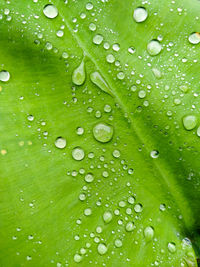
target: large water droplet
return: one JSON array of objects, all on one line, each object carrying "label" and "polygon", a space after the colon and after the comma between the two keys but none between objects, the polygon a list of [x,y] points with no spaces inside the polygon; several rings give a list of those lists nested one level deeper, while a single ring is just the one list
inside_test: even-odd
[{"label": "large water droplet", "polygon": [[134,20],[139,23],[145,21],[147,18],[148,14],[146,9],[142,7],[139,7],[135,9],[133,15]]},{"label": "large water droplet", "polygon": [[175,253],[176,251],[176,244],[172,242],[169,242],[168,245],[168,249],[171,253]]},{"label": "large water droplet", "polygon": [[80,161],[85,157],[85,153],[83,149],[79,147],[75,147],[77,148],[74,148],[72,152],[72,156],[75,160]]},{"label": "large water droplet", "polygon": [[148,52],[151,56],[155,56],[159,54],[161,52],[162,48],[162,47],[159,41],[155,40],[153,40],[149,42],[147,46],[147,50]]},{"label": "large water droplet", "polygon": [[83,60],[80,65],[75,69],[73,73],[72,78],[73,83],[80,86],[81,85],[85,82],[86,75],[85,72],[85,68]]},{"label": "large water droplet", "polygon": [[49,4],[45,6],[43,10],[43,12],[45,16],[52,19],[58,16],[58,9],[53,5]]},{"label": "large water droplet", "polygon": [[4,70],[3,70],[1,71],[0,72],[0,81],[5,82],[9,81],[10,77],[10,73],[8,71]]},{"label": "large water droplet", "polygon": [[186,130],[190,130],[194,129],[197,125],[197,120],[196,116],[192,115],[188,115],[184,117],[183,118],[183,124]]},{"label": "large water droplet", "polygon": [[96,140],[103,143],[109,142],[112,139],[114,131],[113,126],[103,123],[98,123],[98,124],[94,126],[93,130],[93,134]]},{"label": "large water droplet", "polygon": [[104,211],[103,218],[103,219],[105,223],[109,223],[112,219],[112,213],[108,211],[106,211],[105,213]]},{"label": "large water droplet", "polygon": [[145,228],[144,231],[144,235],[146,240],[148,241],[152,240],[152,239],[154,235],[154,231],[153,227],[149,226]]},{"label": "large water droplet", "polygon": [[104,255],[107,251],[108,250],[106,245],[102,243],[100,243],[97,248],[97,250],[100,255]]},{"label": "large water droplet", "polygon": [[99,72],[94,72],[90,74],[90,78],[92,82],[96,85],[103,91],[109,94],[111,94],[110,90],[107,84]]},{"label": "large water droplet", "polygon": [[60,149],[64,149],[66,146],[66,139],[62,137],[58,137],[55,141],[55,146]]},{"label": "large water droplet", "polygon": [[188,39],[191,44],[196,44],[200,43],[200,33],[196,32],[195,32],[191,34],[190,35]]}]

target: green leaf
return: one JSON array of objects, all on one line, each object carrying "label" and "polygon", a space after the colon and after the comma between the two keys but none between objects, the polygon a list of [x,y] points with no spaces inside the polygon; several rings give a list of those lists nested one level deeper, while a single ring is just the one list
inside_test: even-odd
[{"label": "green leaf", "polygon": [[200,175],[199,169],[200,147],[199,91],[200,85],[199,76],[200,60],[199,16],[200,4],[199,0],[155,1],[86,0],[45,1],[41,0],[15,1],[0,1],[0,134],[0,168],[1,172],[0,183],[1,192],[0,227],[1,242],[0,265],[4,267],[21,266],[134,266],[196,266],[199,253],[200,201],[199,183]]}]

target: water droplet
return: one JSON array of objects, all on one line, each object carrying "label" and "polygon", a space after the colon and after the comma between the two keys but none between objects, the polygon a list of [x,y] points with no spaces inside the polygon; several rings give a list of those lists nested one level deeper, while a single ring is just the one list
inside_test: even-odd
[{"label": "water droplet", "polygon": [[97,250],[100,255],[104,255],[107,251],[108,250],[106,245],[102,243],[100,243],[97,248]]},{"label": "water droplet", "polygon": [[148,15],[148,13],[146,9],[142,7],[139,7],[135,9],[133,15],[134,20],[138,23],[140,23],[146,20]]},{"label": "water droplet", "polygon": [[82,261],[82,256],[78,254],[75,254],[74,256],[74,260],[77,264],[78,263]]},{"label": "water droplet", "polygon": [[34,120],[34,116],[32,115],[28,115],[27,119],[29,120],[27,121],[33,121]]},{"label": "water droplet", "polygon": [[64,149],[66,146],[66,139],[62,137],[58,137],[55,141],[55,146],[60,149]]},{"label": "water droplet", "polygon": [[125,230],[126,228],[126,231],[130,232],[134,230],[135,226],[134,228],[134,223],[132,222],[128,222],[126,225]]},{"label": "water droplet", "polygon": [[112,54],[108,54],[106,57],[107,62],[110,63],[114,63],[115,59],[115,58]]},{"label": "water droplet", "polygon": [[153,40],[149,42],[147,46],[147,50],[148,52],[151,56],[155,56],[159,54],[161,52],[162,48],[162,47],[159,41],[155,40]]},{"label": "water droplet", "polygon": [[110,90],[107,84],[99,72],[94,72],[90,74],[90,78],[92,82],[96,85],[103,91],[109,94],[111,94]]},{"label": "water droplet", "polygon": [[194,129],[197,125],[197,120],[196,116],[192,115],[188,115],[184,117],[183,118],[183,124],[186,130],[190,130]]},{"label": "water droplet", "polygon": [[191,44],[196,44],[200,43],[200,33],[196,32],[195,32],[191,34],[190,35],[188,39]]},{"label": "water droplet", "polygon": [[120,239],[116,239],[114,242],[115,247],[119,248],[122,247],[123,244],[121,240]]},{"label": "water droplet", "polygon": [[146,240],[149,241],[153,239],[154,233],[154,228],[150,226],[149,226],[145,228],[144,231],[144,235]]},{"label": "water droplet", "polygon": [[85,68],[83,60],[80,65],[75,69],[73,73],[72,78],[73,83],[80,86],[81,85],[85,82],[86,75],[85,72]]},{"label": "water droplet", "polygon": [[130,54],[134,54],[136,50],[134,47],[130,47],[129,46],[128,51]]},{"label": "water droplet", "polygon": [[92,213],[92,212],[91,208],[86,208],[84,211],[84,215],[86,216],[90,216]]},{"label": "water droplet", "polygon": [[52,19],[58,16],[58,9],[53,5],[49,4],[45,6],[43,10],[44,15],[48,18],[51,18]]},{"label": "water droplet", "polygon": [[118,150],[114,150],[112,154],[114,156],[112,157],[119,158],[120,156],[120,151]]},{"label": "water droplet", "polygon": [[72,152],[72,156],[75,160],[79,161],[83,160],[84,156],[85,158],[85,153],[83,149],[79,147],[77,147],[73,149]]},{"label": "water droplet", "polygon": [[153,150],[152,152],[151,150],[150,156],[153,158],[158,158],[159,156],[159,152],[157,150]]},{"label": "water droplet", "polygon": [[1,71],[0,72],[0,81],[5,82],[9,81],[10,77],[10,73],[8,71],[4,70],[3,70]]},{"label": "water droplet", "polygon": [[156,68],[153,68],[152,71],[154,75],[157,79],[160,79],[162,76],[162,74],[160,70]]},{"label": "water droplet", "polygon": [[103,143],[109,142],[112,139],[114,131],[113,126],[103,123],[98,123],[98,124],[94,126],[93,130],[93,134],[96,140]]},{"label": "water droplet", "polygon": [[98,34],[94,36],[93,41],[94,44],[99,45],[101,44],[103,40],[103,36],[99,34]]},{"label": "water droplet", "polygon": [[197,129],[197,136],[200,137],[200,125]]},{"label": "water droplet", "polygon": [[142,99],[146,97],[146,91],[142,90],[141,89],[138,93],[138,97]]},{"label": "water droplet", "polygon": [[125,76],[124,72],[120,72],[117,74],[117,78],[120,80],[122,80],[126,77]]},{"label": "water droplet", "polygon": [[92,173],[88,173],[87,175],[86,173],[85,180],[85,181],[89,183],[93,182],[94,178],[93,174]]},{"label": "water droplet", "polygon": [[63,37],[64,33],[62,30],[58,30],[56,34],[58,37]]},{"label": "water droplet", "polygon": [[93,8],[93,4],[90,2],[86,4],[86,9],[88,10],[92,10]]},{"label": "water droplet", "polygon": [[111,112],[112,109],[110,105],[105,105],[104,107],[104,111],[107,113]]},{"label": "water droplet", "polygon": [[95,31],[96,29],[96,25],[94,23],[90,23],[89,28],[91,31]]},{"label": "water droplet", "polygon": [[112,49],[117,52],[118,51],[120,50],[120,45],[116,43],[117,44],[113,44]]},{"label": "water droplet", "polygon": [[103,215],[103,219],[105,223],[109,223],[112,219],[112,213],[108,211],[105,211]]},{"label": "water droplet", "polygon": [[134,204],[135,200],[135,198],[131,196],[128,198],[128,203],[130,204]]},{"label": "water droplet", "polygon": [[187,85],[182,85],[180,87],[179,85],[179,89],[184,93],[187,93],[189,89]]},{"label": "water droplet", "polygon": [[159,208],[161,212],[162,210],[162,212],[166,210],[166,205],[164,204],[160,204],[160,208]]},{"label": "water droplet", "polygon": [[176,247],[175,243],[171,242],[168,243],[168,248],[169,252],[174,253],[176,252]]},{"label": "water droplet", "polygon": [[84,131],[85,130],[81,127],[78,127],[76,130],[77,135],[83,135]]},{"label": "water droplet", "polygon": [[134,208],[135,212],[139,213],[142,212],[143,208],[141,204],[136,204]]}]

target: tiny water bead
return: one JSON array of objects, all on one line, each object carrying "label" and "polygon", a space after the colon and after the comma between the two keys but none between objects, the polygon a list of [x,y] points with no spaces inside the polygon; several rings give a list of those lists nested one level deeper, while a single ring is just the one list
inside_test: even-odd
[{"label": "tiny water bead", "polygon": [[117,52],[120,50],[120,45],[116,43],[114,45],[113,43],[112,49]]},{"label": "tiny water bead", "polygon": [[184,117],[183,118],[183,125],[186,130],[190,130],[194,129],[197,125],[197,120],[196,116],[192,115],[188,115]]},{"label": "tiny water bead", "polygon": [[99,34],[98,34],[94,36],[93,41],[94,44],[99,45],[101,44],[103,40],[103,36]]},{"label": "tiny water bead", "polygon": [[5,82],[9,81],[10,77],[10,73],[8,71],[4,70],[3,70],[1,71],[0,72],[0,81]]},{"label": "tiny water bead", "polygon": [[95,139],[100,142],[103,143],[109,142],[112,139],[114,131],[113,126],[110,125],[105,123],[99,123],[95,125],[93,129],[93,134]]},{"label": "tiny water bead", "polygon": [[112,54],[108,54],[106,57],[107,62],[110,63],[114,63],[115,59],[115,58]]},{"label": "tiny water bead", "polygon": [[77,264],[78,263],[82,261],[82,256],[78,254],[75,254],[74,256],[74,260]]},{"label": "tiny water bead", "polygon": [[96,25],[94,23],[90,23],[89,28],[91,31],[95,31],[96,29]]},{"label": "tiny water bead", "polygon": [[94,72],[90,74],[90,78],[92,82],[93,83],[97,86],[103,91],[110,94],[110,90],[107,84],[99,72],[95,71],[97,72]]},{"label": "tiny water bead", "polygon": [[195,32],[191,34],[190,35],[188,39],[191,44],[199,44],[200,42],[200,33],[196,32]]},{"label": "tiny water bead", "polygon": [[34,121],[34,116],[32,115],[28,115],[27,119],[29,120],[27,121]]},{"label": "tiny water bead", "polygon": [[200,125],[197,129],[197,136],[200,137]]},{"label": "tiny water bead", "polygon": [[136,204],[134,208],[135,212],[138,213],[142,212],[143,208],[141,204]]},{"label": "tiny water bead", "polygon": [[122,247],[123,244],[121,240],[120,239],[116,239],[114,242],[115,247],[118,248]]},{"label": "tiny water bead", "polygon": [[134,223],[132,222],[128,222],[125,227],[126,231],[129,232],[133,231],[134,229]]},{"label": "tiny water bead", "polygon": [[146,20],[148,16],[148,14],[147,10],[143,7],[139,7],[135,9],[133,15],[134,20],[138,23],[140,23]]},{"label": "tiny water bead", "polygon": [[88,184],[89,183],[93,182],[94,178],[93,174],[92,173],[88,173],[87,175],[86,173],[85,180]]},{"label": "tiny water bead", "polygon": [[159,151],[155,150],[152,150],[150,154],[151,157],[154,158],[158,158],[159,156]]},{"label": "tiny water bead", "polygon": [[111,106],[107,104],[104,106],[104,111],[107,113],[111,112],[112,110]]},{"label": "tiny water bead", "polygon": [[114,156],[112,157],[119,158],[120,156],[120,151],[118,150],[114,150],[112,154]]},{"label": "tiny water bead", "polygon": [[155,40],[152,40],[148,43],[147,47],[147,51],[151,56],[155,56],[159,54],[161,52],[162,48],[162,47],[159,41]]},{"label": "tiny water bead", "polygon": [[86,5],[86,9],[88,10],[92,10],[93,8],[93,4],[90,2],[89,1]]},{"label": "tiny water bead", "polygon": [[44,15],[48,18],[52,19],[57,17],[58,15],[58,9],[53,5],[49,4],[45,6],[43,10]]},{"label": "tiny water bead", "polygon": [[117,78],[120,80],[122,80],[126,77],[125,76],[124,72],[120,72],[117,74]]},{"label": "tiny water bead", "polygon": [[81,127],[78,127],[76,130],[77,135],[83,135],[84,131],[85,130]]},{"label": "tiny water bead", "polygon": [[80,147],[77,147],[73,149],[72,152],[72,156],[75,160],[80,161],[84,159],[85,155],[85,154],[84,150]]},{"label": "tiny water bead", "polygon": [[105,213],[104,211],[103,218],[104,222],[107,223],[111,222],[112,218],[112,213],[110,211],[106,211]]},{"label": "tiny water bead", "polygon": [[84,83],[86,78],[85,69],[84,61],[82,61],[80,65],[75,69],[72,75],[72,79],[73,83],[79,86],[83,84]]},{"label": "tiny water bead", "polygon": [[144,231],[144,235],[146,240],[149,241],[153,239],[154,235],[154,228],[150,226],[149,226],[145,228]]},{"label": "tiny water bead", "polygon": [[169,252],[174,253],[176,252],[176,244],[172,242],[169,242],[167,247],[168,247]]},{"label": "tiny water bead", "polygon": [[66,147],[66,143],[67,143],[65,138],[61,137],[58,137],[55,141],[55,146],[60,149],[64,149]]},{"label": "tiny water bead", "polygon": [[106,245],[102,243],[100,243],[97,248],[97,250],[100,255],[104,255],[107,251],[108,250]]},{"label": "tiny water bead", "polygon": [[92,212],[91,208],[86,208],[84,211],[84,215],[86,216],[90,216],[92,213]]}]

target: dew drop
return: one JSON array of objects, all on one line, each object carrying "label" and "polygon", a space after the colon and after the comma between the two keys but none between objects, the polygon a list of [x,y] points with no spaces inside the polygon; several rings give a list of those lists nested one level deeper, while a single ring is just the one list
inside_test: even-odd
[{"label": "dew drop", "polygon": [[120,45],[116,43],[117,44],[113,44],[112,49],[117,52],[118,51],[120,50]]},{"label": "dew drop", "polygon": [[120,151],[118,150],[114,150],[112,154],[114,156],[112,157],[119,158],[120,156]]},{"label": "dew drop", "polygon": [[96,29],[96,25],[94,23],[90,23],[89,28],[91,31],[95,31]]},{"label": "dew drop", "polygon": [[58,137],[55,141],[55,146],[60,149],[64,149],[66,146],[66,139],[62,137]]},{"label": "dew drop", "polygon": [[103,219],[105,223],[107,223],[111,222],[112,218],[112,213],[109,211],[105,211],[103,215]]},{"label": "dew drop", "polygon": [[183,118],[183,123],[184,127],[186,130],[190,130],[194,129],[197,125],[197,120],[196,116],[192,115],[188,115],[184,117]]},{"label": "dew drop", "polygon": [[34,120],[34,116],[32,115],[28,115],[27,119],[29,120],[27,121],[33,121]]},{"label": "dew drop", "polygon": [[106,245],[102,243],[100,243],[97,248],[97,250],[100,255],[104,255],[107,251],[108,250]]},{"label": "dew drop", "polygon": [[83,84],[85,81],[86,76],[85,72],[85,68],[83,60],[80,65],[75,69],[72,75],[72,79],[73,83],[79,86]]},{"label": "dew drop", "polygon": [[72,156],[75,160],[80,161],[84,159],[85,155],[85,153],[83,149],[79,147],[77,147],[73,149],[72,152]]},{"label": "dew drop", "polygon": [[169,252],[174,253],[176,252],[176,247],[175,243],[171,242],[168,243],[168,248]]},{"label": "dew drop", "polygon": [[140,23],[146,20],[148,16],[148,13],[146,9],[142,7],[139,7],[135,9],[133,15],[134,20],[138,23]]},{"label": "dew drop", "polygon": [[162,48],[162,47],[159,41],[155,40],[153,40],[149,42],[147,46],[147,50],[148,52],[151,56],[155,56],[159,54],[161,52]]},{"label": "dew drop", "polygon": [[82,261],[82,256],[78,254],[75,254],[74,256],[74,260],[77,264],[78,263]]},{"label": "dew drop", "polygon": [[62,30],[58,30],[56,34],[58,37],[63,37],[64,33]]},{"label": "dew drop", "polygon": [[52,19],[58,16],[58,9],[53,5],[49,4],[45,6],[43,10],[44,15],[48,18]]},{"label": "dew drop", "polygon": [[109,142],[112,139],[114,131],[113,126],[109,125],[105,123],[99,123],[95,125],[93,129],[93,134],[95,139],[100,142],[103,143]]},{"label": "dew drop", "polygon": [[122,247],[123,244],[121,240],[120,239],[116,239],[114,242],[115,247],[119,248]]},{"label": "dew drop", "polygon": [[85,181],[89,183],[93,182],[94,178],[93,174],[92,173],[88,173],[87,175],[86,173],[85,180]]},{"label": "dew drop", "polygon": [[143,208],[141,204],[136,204],[134,208],[135,212],[139,213],[142,212]]},{"label": "dew drop", "polygon": [[134,204],[135,200],[135,198],[131,196],[128,198],[128,203],[130,204]]},{"label": "dew drop", "polygon": [[94,44],[99,45],[101,44],[103,40],[103,36],[99,34],[98,34],[94,36],[93,41]]},{"label": "dew drop", "polygon": [[124,72],[120,72],[117,74],[117,78],[120,80],[122,80],[126,77],[125,76]]},{"label": "dew drop", "polygon": [[8,71],[4,70],[3,70],[1,71],[0,72],[0,81],[5,82],[9,81],[10,77],[10,73]]},{"label": "dew drop", "polygon": [[129,232],[133,231],[134,230],[134,226],[133,222],[128,222],[125,227],[126,231]]},{"label": "dew drop", "polygon": [[107,105],[104,106],[104,111],[107,113],[111,112],[112,110],[111,106],[107,104]]},{"label": "dew drop", "polygon": [[156,150],[152,150],[150,154],[151,157],[154,158],[158,158],[159,156],[159,152]]},{"label": "dew drop", "polygon": [[197,136],[200,137],[200,125],[197,129]]},{"label": "dew drop", "polygon": [[115,59],[115,58],[112,54],[108,54],[106,57],[107,62],[110,63],[114,63]]},{"label": "dew drop", "polygon": [[76,130],[77,135],[83,135],[84,131],[85,130],[81,127],[78,127]]},{"label": "dew drop", "polygon": [[199,44],[200,42],[200,33],[196,32],[195,32],[191,34],[190,35],[188,39],[191,44]]},{"label": "dew drop", "polygon": [[88,10],[92,10],[93,8],[93,4],[89,2],[89,3],[86,4],[86,9]]},{"label": "dew drop", "polygon": [[164,204],[160,204],[160,208],[159,208],[161,212],[162,210],[162,212],[166,210],[166,205]]},{"label": "dew drop", "polygon": [[84,211],[84,215],[86,216],[90,216],[92,213],[92,212],[91,208],[86,208]]},{"label": "dew drop", "polygon": [[109,94],[111,94],[110,90],[107,84],[99,72],[94,72],[90,74],[90,78],[92,82],[96,85],[103,91]]},{"label": "dew drop", "polygon": [[149,226],[145,228],[144,231],[144,235],[146,240],[149,241],[153,239],[154,233],[154,228],[150,226]]}]

